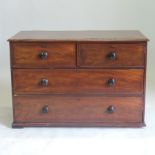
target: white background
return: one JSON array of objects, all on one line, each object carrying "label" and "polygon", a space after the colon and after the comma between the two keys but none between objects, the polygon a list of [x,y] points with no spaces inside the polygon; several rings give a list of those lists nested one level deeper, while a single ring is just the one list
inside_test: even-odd
[{"label": "white background", "polygon": [[[155,63],[155,0],[75,0],[0,0],[0,155],[14,155],[48,154],[120,154],[154,155],[155,151],[154,147],[155,143],[155,71],[154,67]],[[148,47],[148,59],[147,82],[146,111],[146,121],[147,127],[141,129],[97,128],[39,128],[11,129],[10,125],[12,120],[10,76],[9,57],[9,45],[7,39],[19,31],[24,30],[117,30],[134,29],[142,31],[150,40]]]}]

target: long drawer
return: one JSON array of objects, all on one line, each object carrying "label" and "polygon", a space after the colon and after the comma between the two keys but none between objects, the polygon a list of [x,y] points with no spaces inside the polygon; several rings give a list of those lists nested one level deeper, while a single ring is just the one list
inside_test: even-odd
[{"label": "long drawer", "polygon": [[32,122],[48,123],[52,122],[59,123],[72,123],[77,122],[85,123],[89,122],[91,123],[96,122],[100,122],[104,123],[108,122],[119,123],[142,122],[143,102],[143,98],[139,97],[127,97],[123,96],[117,97],[89,96],[58,96],[60,95],[53,96],[43,95],[35,96],[31,96],[14,96],[14,122],[22,123],[27,122],[34,123]]},{"label": "long drawer", "polygon": [[144,71],[141,69],[129,69],[125,70],[121,69],[116,70],[114,69],[96,70],[92,70],[80,69],[76,70],[70,69],[66,70],[56,69],[58,70],[42,69],[14,69],[13,72],[13,88],[14,94],[74,94],[78,93],[85,94],[109,94],[113,93],[118,94],[133,94],[137,93],[138,94],[142,94],[143,92],[143,77]]}]

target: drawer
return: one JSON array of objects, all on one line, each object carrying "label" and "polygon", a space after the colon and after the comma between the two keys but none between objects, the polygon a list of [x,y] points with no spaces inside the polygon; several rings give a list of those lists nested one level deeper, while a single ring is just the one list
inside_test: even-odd
[{"label": "drawer", "polygon": [[143,44],[120,44],[116,43],[112,44],[93,44],[95,43],[89,44],[81,43],[79,46],[79,52],[78,61],[78,65],[82,67],[144,67],[144,57],[145,45]]},{"label": "drawer", "polygon": [[71,94],[78,93],[87,94],[92,93],[108,94],[113,93],[117,94],[121,93],[126,94],[130,93],[131,94],[135,94],[135,93],[139,94],[143,93],[143,77],[144,71],[141,69],[128,69],[124,70],[109,69],[100,70],[82,69],[78,70],[68,69],[62,70],[64,69],[54,69],[56,70],[48,69],[14,69],[13,72],[13,88],[14,94]]},{"label": "drawer", "polygon": [[41,122],[48,123],[53,122],[58,123],[77,122],[84,123],[91,122],[89,123],[98,122],[110,122],[114,123],[118,122],[123,122],[127,123],[134,122],[142,122],[143,103],[143,99],[140,97],[114,97],[92,96],[49,96],[43,95],[45,96],[18,96],[14,97],[14,118],[15,122]]},{"label": "drawer", "polygon": [[76,47],[74,43],[12,43],[11,45],[12,65],[13,67],[17,67],[21,68],[26,67],[30,68],[47,67],[55,68],[59,67],[63,68],[68,67],[72,67],[74,68],[76,64],[76,57],[75,55],[76,51],[75,47]]}]

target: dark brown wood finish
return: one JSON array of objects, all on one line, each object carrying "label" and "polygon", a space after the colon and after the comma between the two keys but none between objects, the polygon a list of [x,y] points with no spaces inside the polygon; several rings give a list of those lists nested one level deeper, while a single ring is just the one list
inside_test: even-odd
[{"label": "dark brown wood finish", "polygon": [[[13,72],[14,94],[76,94],[74,93],[91,94],[105,94],[114,93],[121,94],[119,93],[125,94],[129,93],[130,94],[142,94],[143,92],[143,70],[138,69],[118,70],[111,69],[103,70],[89,70],[83,69],[75,70],[69,69],[71,70],[43,70],[19,69],[15,69]],[[47,80],[47,85],[42,84],[42,79]],[[114,83],[109,83],[110,79],[114,79]]]},{"label": "dark brown wood finish", "polygon": [[[15,98],[14,96],[15,112],[15,122],[46,122],[44,123],[53,122],[58,123],[67,122],[104,122],[122,122],[120,123],[127,122],[136,122],[134,123],[142,122],[142,107],[143,99],[140,97],[107,97],[97,96],[99,97],[93,96],[16,96]],[[44,111],[46,106],[47,107],[48,111]],[[110,111],[110,107],[113,107],[114,109]]]},{"label": "dark brown wood finish", "polygon": [[76,47],[74,43],[39,43],[41,44],[35,43],[16,43],[12,44],[12,53],[13,57],[12,62],[13,67],[20,68],[36,68],[40,67],[45,68],[52,68],[50,67],[57,68],[75,68],[76,66]]},{"label": "dark brown wood finish", "polygon": [[147,38],[140,32],[136,30],[108,30],[110,31],[104,30],[106,31],[100,30],[90,30],[88,31],[22,31],[16,34],[16,35],[9,39],[10,42],[50,42],[61,41],[63,42],[68,41],[66,42],[70,41],[74,42],[83,41],[89,42],[90,41],[97,42],[101,41],[102,42],[129,42],[144,42],[148,41],[148,38]]},{"label": "dark brown wood finish", "polygon": [[146,62],[147,50],[147,43],[148,39],[138,31],[22,31],[10,39],[10,49],[12,77],[13,117],[14,115],[13,127],[45,126],[82,127],[101,127],[105,126],[110,127],[141,127],[145,125],[144,121],[145,101]]},{"label": "dark brown wood finish", "polygon": [[81,67],[90,67],[88,68],[97,67],[123,67],[121,68],[128,67],[144,67],[144,56],[145,44],[115,44],[117,43],[109,44],[88,44],[84,43],[86,44],[80,44],[79,49],[78,65]]}]

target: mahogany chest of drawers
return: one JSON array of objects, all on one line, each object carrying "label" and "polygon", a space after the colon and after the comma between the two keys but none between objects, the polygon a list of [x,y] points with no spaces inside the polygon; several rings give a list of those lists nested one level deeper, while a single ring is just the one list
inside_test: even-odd
[{"label": "mahogany chest of drawers", "polygon": [[147,41],[149,40],[138,31],[21,31],[13,37],[9,39],[10,47],[12,86],[13,112],[13,122],[12,127],[46,126],[61,127],[75,126],[76,127],[100,127],[104,126],[109,127],[144,127],[145,93],[146,62],[147,48]]}]

